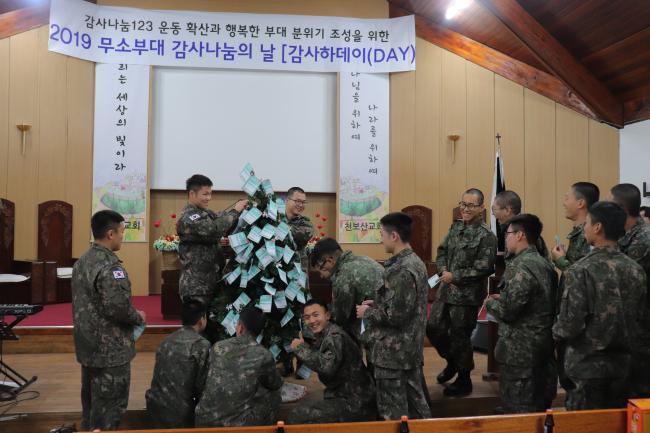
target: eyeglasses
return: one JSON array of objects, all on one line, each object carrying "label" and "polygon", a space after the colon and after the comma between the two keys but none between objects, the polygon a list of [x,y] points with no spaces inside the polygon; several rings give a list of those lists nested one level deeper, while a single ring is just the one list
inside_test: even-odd
[{"label": "eyeglasses", "polygon": [[289,199],[286,200],[294,201],[296,204],[304,206],[309,202],[305,200],[298,200],[289,198]]},{"label": "eyeglasses", "polygon": [[517,230],[513,231],[506,231],[505,233],[506,237],[508,234],[511,234],[519,232],[521,230]]},{"label": "eyeglasses", "polygon": [[478,204],[462,202],[462,201],[458,203],[458,206],[461,208],[466,208],[472,210],[473,210],[480,207],[482,205]]},{"label": "eyeglasses", "polygon": [[327,259],[325,259],[316,264],[315,266],[317,270],[322,271],[324,267],[326,262],[327,262]]}]

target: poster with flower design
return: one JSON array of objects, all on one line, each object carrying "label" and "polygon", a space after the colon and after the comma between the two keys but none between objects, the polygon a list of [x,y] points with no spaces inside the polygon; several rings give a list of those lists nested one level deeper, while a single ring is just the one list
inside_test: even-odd
[{"label": "poster with flower design", "polygon": [[372,74],[353,72],[340,74],[340,135],[338,201],[338,240],[342,243],[380,243],[379,221],[389,210],[389,74]]},{"label": "poster with flower design", "polygon": [[92,213],[106,209],[114,210],[125,218],[124,242],[146,242],[147,222],[147,175],[149,67],[140,65],[112,64],[97,64],[95,76],[95,115],[94,132]]}]

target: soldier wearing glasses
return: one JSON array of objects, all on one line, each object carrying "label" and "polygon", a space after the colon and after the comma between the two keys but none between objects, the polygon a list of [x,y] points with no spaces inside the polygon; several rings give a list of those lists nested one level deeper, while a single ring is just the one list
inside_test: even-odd
[{"label": "soldier wearing glasses", "polygon": [[440,355],[447,360],[447,366],[437,377],[438,383],[445,383],[458,374],[457,379],[443,391],[444,396],[463,396],[472,393],[472,383],[469,374],[474,367],[471,334],[476,325],[478,309],[482,304],[487,294],[483,279],[492,274],[496,255],[497,239],[490,229],[482,220],[482,213],[484,209],[484,195],[480,190],[472,188],[465,192],[460,203],[461,219],[454,221],[448,233],[437,250],[437,266],[442,282],[431,310],[427,325],[427,336]]},{"label": "soldier wearing glasses", "polygon": [[[314,227],[310,219],[302,214],[305,210],[307,199],[305,191],[299,187],[293,187],[288,190],[286,200],[286,214],[291,235],[293,239],[295,252],[300,257],[302,270],[308,275],[308,259],[306,249],[307,244],[314,234]],[[283,376],[287,377],[294,370],[290,356],[283,356],[278,360],[284,364]]]},{"label": "soldier wearing glasses", "polygon": [[308,262],[305,247],[314,234],[314,227],[310,219],[302,214],[305,210],[307,199],[305,191],[299,187],[291,187],[287,193],[286,210],[286,214],[295,246],[296,253],[300,256],[303,271],[307,272]]}]

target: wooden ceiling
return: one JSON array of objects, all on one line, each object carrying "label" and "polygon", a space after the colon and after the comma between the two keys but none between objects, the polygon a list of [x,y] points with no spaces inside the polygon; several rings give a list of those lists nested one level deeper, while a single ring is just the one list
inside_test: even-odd
[{"label": "wooden ceiling", "polygon": [[[618,127],[641,120],[650,119],[650,0],[474,0],[468,8],[451,20],[445,19],[445,12],[452,0],[388,0],[392,16],[416,14],[416,33],[421,37],[466,57],[467,45],[472,45],[472,51],[482,65],[594,118]],[[547,84],[541,89],[536,88],[535,76],[541,76],[555,88],[550,91]],[[508,57],[499,59],[500,65],[496,65],[488,59],[495,56],[494,50]],[[463,45],[457,50],[449,40],[451,36]],[[512,65],[504,64],[508,58],[515,60]],[[441,44],[441,33],[446,42]]]},{"label": "wooden ceiling", "polygon": [[[451,20],[445,19],[445,12],[452,0],[389,0],[391,16],[415,14],[417,35],[593,118],[618,127],[642,120],[650,119],[650,0],[473,0],[469,7]],[[50,0],[0,0],[0,39],[48,23]]]}]

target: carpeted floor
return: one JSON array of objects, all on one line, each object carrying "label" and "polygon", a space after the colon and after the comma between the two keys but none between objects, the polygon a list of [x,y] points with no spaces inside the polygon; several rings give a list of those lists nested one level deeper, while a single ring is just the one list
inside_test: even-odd
[{"label": "carpeted floor", "polygon": [[[43,326],[47,327],[58,326],[72,326],[72,308],[71,303],[64,303],[62,304],[55,304],[45,305],[43,311],[33,315],[29,316],[20,323],[19,327],[30,327]],[[162,317],[161,308],[161,299],[160,295],[152,295],[148,296],[133,296],[133,302],[136,309],[146,312],[147,324],[150,326],[160,325],[167,326],[180,325],[180,321],[176,320],[166,320]]]}]

